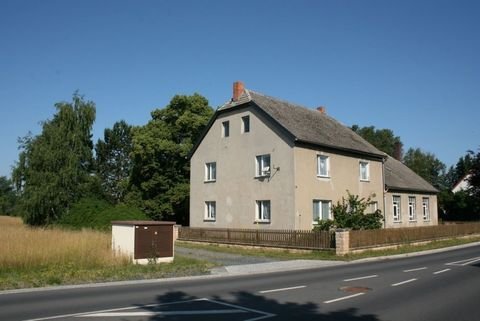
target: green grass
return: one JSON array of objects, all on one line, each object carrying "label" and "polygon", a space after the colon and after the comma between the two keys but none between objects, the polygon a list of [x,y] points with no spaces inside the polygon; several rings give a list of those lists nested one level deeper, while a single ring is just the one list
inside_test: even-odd
[{"label": "green grass", "polygon": [[349,254],[342,257],[336,256],[334,251],[306,251],[298,252],[287,249],[282,249],[254,248],[248,248],[226,245],[190,243],[188,242],[177,241],[177,244],[182,247],[203,249],[212,251],[243,255],[266,257],[284,260],[304,259],[319,260],[335,260],[350,261],[372,257],[387,256],[417,252],[448,247],[476,242],[480,242],[480,237],[469,238],[442,240],[420,245],[404,245],[394,248],[379,250],[370,250],[360,253]]},{"label": "green grass", "polygon": [[172,264],[155,264],[143,265],[127,264],[116,266],[110,266],[86,268],[71,264],[43,266],[33,269],[0,269],[0,290],[41,287],[47,286],[80,284],[101,282],[105,282],[127,280],[138,280],[187,276],[207,274],[214,264],[204,261],[177,256]]}]

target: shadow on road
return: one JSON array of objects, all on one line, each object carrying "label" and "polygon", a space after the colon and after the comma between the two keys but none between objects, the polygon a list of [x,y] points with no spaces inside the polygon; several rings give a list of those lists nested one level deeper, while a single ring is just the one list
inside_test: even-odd
[{"label": "shadow on road", "polygon": [[[246,292],[238,292],[233,294],[234,299],[225,300],[219,297],[213,297],[209,299],[208,303],[221,302],[229,307],[244,307],[252,312],[250,316],[248,311],[240,315],[221,315],[187,316],[183,315],[171,316],[167,318],[163,315],[158,315],[152,316],[149,320],[153,321],[158,320],[169,320],[179,321],[188,320],[215,321],[226,320],[230,321],[241,320],[258,320],[262,319],[269,320],[283,320],[294,321],[307,320],[364,321],[381,321],[374,315],[360,315],[357,309],[353,308],[337,311],[321,313],[320,306],[312,302],[300,304],[290,302],[282,303],[272,299]],[[180,292],[171,292],[157,296],[157,302],[159,306],[142,308],[152,311],[159,311],[159,307],[163,307],[170,302],[186,302],[202,299]],[[255,311],[264,312],[268,315],[259,314],[255,315]],[[269,314],[276,315],[271,317]]]}]

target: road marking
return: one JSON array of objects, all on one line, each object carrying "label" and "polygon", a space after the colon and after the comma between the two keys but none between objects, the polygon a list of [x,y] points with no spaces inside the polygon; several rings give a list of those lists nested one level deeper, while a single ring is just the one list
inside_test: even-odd
[{"label": "road marking", "polygon": [[345,300],[359,296],[366,294],[364,293],[356,293],[358,294],[348,295],[350,296],[341,297],[339,298],[326,301],[322,302],[326,304],[337,302],[340,301]]},{"label": "road marking", "polygon": [[475,258],[471,258],[458,261],[454,262],[447,263],[444,265],[455,265],[464,266],[480,261],[480,257],[473,257]]},{"label": "road marking", "polygon": [[407,283],[413,282],[417,280],[418,279],[415,278],[411,279],[397,283],[390,285],[393,287],[399,286]]},{"label": "road marking", "polygon": [[218,310],[201,310],[179,311],[161,311],[155,312],[151,311],[131,312],[110,312],[90,314],[84,314],[76,317],[82,318],[95,317],[127,317],[150,316],[164,316],[187,315],[202,315],[227,314],[242,313],[246,313],[247,311],[236,309],[220,309]]},{"label": "road marking", "polygon": [[452,269],[448,268],[443,270],[437,271],[433,273],[434,275],[443,273],[451,270]]},{"label": "road marking", "polygon": [[427,269],[427,267],[420,267],[422,268],[417,268],[413,269],[403,270],[403,272],[411,272],[423,270]]},{"label": "road marking", "polygon": [[298,286],[283,288],[275,289],[259,291],[259,293],[264,294],[264,293],[268,293],[284,291],[299,289],[307,287],[304,285],[300,285],[302,286]]},{"label": "road marking", "polygon": [[342,280],[345,282],[347,282],[359,280],[373,278],[378,277],[378,275],[368,275],[370,276],[365,276],[361,277],[353,278]]}]

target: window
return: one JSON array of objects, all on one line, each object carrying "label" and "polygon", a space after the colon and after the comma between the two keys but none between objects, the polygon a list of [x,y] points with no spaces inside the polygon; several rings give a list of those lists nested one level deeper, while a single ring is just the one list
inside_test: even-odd
[{"label": "window", "polygon": [[363,181],[367,181],[370,179],[369,174],[369,163],[364,161],[360,161],[360,180]]},{"label": "window", "polygon": [[222,137],[229,137],[229,121],[225,121],[223,122],[222,123]]},{"label": "window", "polygon": [[313,200],[313,222],[315,223],[320,220],[327,220],[331,218],[330,211],[331,213],[331,201],[323,200]]},{"label": "window", "polygon": [[430,220],[429,203],[429,198],[423,198],[422,201],[423,219],[424,221],[428,221]]},{"label": "window", "polygon": [[330,173],[329,172],[329,157],[327,156],[321,155],[317,155],[317,176],[324,177],[329,177]]},{"label": "window", "polygon": [[369,214],[374,213],[378,210],[378,202],[375,201],[368,204],[367,212],[365,213]]},{"label": "window", "polygon": [[401,197],[399,196],[393,196],[393,211],[392,209],[393,215],[393,221],[396,222],[400,222],[401,220]]},{"label": "window", "polygon": [[258,200],[260,201],[256,201],[256,221],[259,222],[270,222],[271,218],[271,208],[270,201],[268,200]]},{"label": "window", "polygon": [[246,133],[250,132],[250,120],[249,116],[245,116],[243,117],[242,118],[242,133]]},{"label": "window", "polygon": [[267,154],[266,155],[262,155],[256,156],[256,177],[263,177],[270,176],[270,156],[271,155]]},{"label": "window", "polygon": [[415,197],[409,197],[408,200],[408,206],[409,220],[412,221],[416,221],[416,201]]},{"label": "window", "polygon": [[205,170],[205,181],[207,182],[211,182],[216,181],[216,162],[209,162],[211,163],[206,163]]},{"label": "window", "polygon": [[214,201],[209,201],[205,202],[205,220],[208,221],[215,221],[216,219],[216,202]]}]

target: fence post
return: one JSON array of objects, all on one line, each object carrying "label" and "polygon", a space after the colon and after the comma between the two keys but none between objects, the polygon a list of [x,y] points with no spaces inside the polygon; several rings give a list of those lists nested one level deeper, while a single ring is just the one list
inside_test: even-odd
[{"label": "fence post", "polygon": [[350,243],[349,230],[347,229],[337,229],[335,232],[336,253],[336,255],[342,256],[348,254],[350,251]]}]

